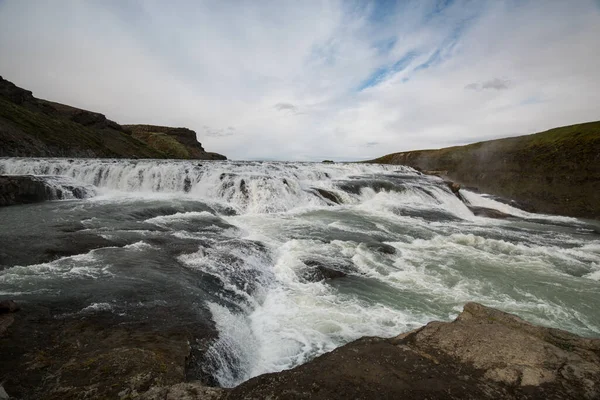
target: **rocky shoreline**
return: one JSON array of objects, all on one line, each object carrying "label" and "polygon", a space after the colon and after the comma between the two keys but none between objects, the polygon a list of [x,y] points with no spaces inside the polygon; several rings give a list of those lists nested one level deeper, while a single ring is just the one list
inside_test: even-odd
[{"label": "rocky shoreline", "polygon": [[209,322],[204,326],[170,326],[156,322],[169,320],[169,310],[155,310],[155,321],[127,321],[99,312],[88,316],[68,317],[40,305],[22,304],[20,312],[14,305],[0,308],[0,353],[4,356],[0,368],[0,379],[7,394],[16,399],[81,399],[104,398],[161,400],[166,399],[361,399],[384,398],[439,399],[600,399],[600,339],[584,338],[561,330],[536,326],[510,314],[475,303],[468,303],[453,322],[432,322],[419,329],[388,339],[370,337],[360,339],[290,370],[258,376],[232,389],[212,387],[211,377],[197,373],[203,352],[216,333]]}]

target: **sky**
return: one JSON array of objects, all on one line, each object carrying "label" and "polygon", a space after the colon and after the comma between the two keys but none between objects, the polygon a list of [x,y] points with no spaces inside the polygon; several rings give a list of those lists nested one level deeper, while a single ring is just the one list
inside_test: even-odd
[{"label": "sky", "polygon": [[103,113],[119,123],[141,123],[187,127],[196,131],[204,148],[240,160],[364,160],[400,151],[451,146],[502,137],[527,134],[569,124],[600,120],[600,0],[536,0],[302,1],[258,1],[60,0],[0,0],[0,76],[34,92],[35,96]]}]

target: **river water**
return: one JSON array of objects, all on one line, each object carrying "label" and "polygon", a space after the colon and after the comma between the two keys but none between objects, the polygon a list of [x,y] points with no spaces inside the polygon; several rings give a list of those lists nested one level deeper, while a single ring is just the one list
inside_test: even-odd
[{"label": "river water", "polygon": [[[291,368],[364,335],[390,337],[435,320],[452,320],[467,301],[475,301],[516,314],[534,323],[565,329],[586,336],[600,336],[600,223],[565,217],[531,214],[483,195],[461,189],[463,201],[453,194],[439,178],[423,175],[408,167],[358,164],[67,159],[7,159],[0,159],[0,174],[34,174],[58,185],[80,185],[90,197],[0,208],[0,297],[29,302],[67,302],[77,314],[110,313],[121,315],[145,315],[153,324],[152,307],[172,305],[182,320],[213,320],[219,338],[211,342],[203,368],[223,386],[231,387],[259,374]],[[465,203],[496,209],[513,216],[505,220],[474,216]],[[323,280],[319,274],[325,269],[343,272],[346,276]]]}]

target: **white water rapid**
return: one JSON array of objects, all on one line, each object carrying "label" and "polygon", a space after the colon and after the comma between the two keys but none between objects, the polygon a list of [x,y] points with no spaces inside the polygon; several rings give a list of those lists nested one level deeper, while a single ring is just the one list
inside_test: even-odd
[{"label": "white water rapid", "polygon": [[[441,179],[424,175],[408,167],[361,164],[325,164],[307,163],[8,158],[0,160],[0,174],[24,174],[67,178],[96,192],[95,198],[0,208],[0,216],[6,223],[0,235],[20,235],[19,223],[49,220],[81,224],[87,237],[94,234],[111,243],[79,255],[28,264],[22,257],[0,272],[0,292],[19,297],[40,293],[66,297],[65,287],[86,282],[85,312],[127,313],[138,306],[131,300],[125,308],[121,300],[135,278],[149,286],[169,288],[149,292],[147,304],[185,303],[188,309],[207,310],[218,331],[218,338],[210,344],[204,368],[223,386],[231,387],[259,374],[291,368],[350,341],[366,335],[390,337],[432,321],[452,319],[467,301],[475,301],[517,314],[533,322],[565,329],[584,335],[600,335],[600,230],[597,222],[564,217],[531,214],[477,193],[461,190],[462,199],[452,193]],[[479,217],[470,212],[469,205],[496,209],[512,216],[501,220]],[[109,282],[98,299],[88,297],[101,282]],[[324,280],[331,270],[345,276]]]}]

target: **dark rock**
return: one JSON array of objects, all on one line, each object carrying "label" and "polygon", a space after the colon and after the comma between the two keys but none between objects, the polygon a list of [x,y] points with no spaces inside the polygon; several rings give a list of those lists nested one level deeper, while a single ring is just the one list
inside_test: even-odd
[{"label": "dark rock", "polygon": [[19,87],[15,85],[11,82],[4,79],[0,75],[0,97],[5,97],[10,101],[16,104],[20,105],[25,103],[35,101],[31,91],[26,90]]},{"label": "dark rock", "polygon": [[391,339],[363,338],[328,353],[294,369],[256,377],[231,390],[227,399],[272,398],[299,399],[368,399],[373,398],[404,399],[595,399],[600,397],[600,340],[583,338],[560,330],[535,326],[515,316],[474,303],[469,303],[454,322],[433,322],[424,327]]},{"label": "dark rock", "polygon": [[468,208],[472,211],[475,216],[488,217],[486,218],[503,219],[508,218],[513,216],[497,210],[484,207],[468,206]]},{"label": "dark rock", "polygon": [[452,192],[453,193],[456,195],[458,194],[461,188],[461,185],[455,182],[449,181],[445,181],[445,183]]},{"label": "dark rock", "polygon": [[314,188],[315,191],[323,198],[332,202],[336,204],[342,204],[343,202],[336,194],[330,191],[323,189],[318,188]]},{"label": "dark rock", "polygon": [[322,163],[331,164],[335,163],[334,162],[333,160],[323,160]]},{"label": "dark rock", "polygon": [[[138,398],[138,395],[156,387],[168,387],[185,381],[189,358],[194,347],[199,344],[204,350],[217,333],[211,328],[202,326],[202,322],[188,325],[178,322],[173,309],[157,307],[152,310],[155,320],[137,321],[110,313],[94,313],[73,317],[53,315],[39,306],[30,304],[26,313],[0,315],[0,326],[4,317],[14,316],[14,322],[0,339],[0,353],[2,357],[0,364],[0,374],[4,388],[12,397],[25,400],[44,399],[109,399]],[[195,376],[196,380],[204,381],[202,376]]]},{"label": "dark rock", "polygon": [[55,199],[55,193],[40,179],[33,176],[24,175],[20,176],[0,176],[0,206],[7,206],[11,205],[32,203]]},{"label": "dark rock", "polygon": [[308,260],[303,262],[311,268],[303,271],[301,277],[305,280],[311,282],[315,282],[346,277],[348,275],[343,272],[325,265],[321,262],[316,260]]},{"label": "dark rock", "polygon": [[392,246],[384,243],[378,242],[368,242],[370,243],[365,243],[365,245],[368,249],[384,254],[392,255],[396,254],[397,250]]},{"label": "dark rock", "polygon": [[78,199],[89,197],[90,193],[86,188],[65,183],[59,186],[48,183],[44,178],[31,175],[0,175],[0,206],[5,206],[41,202],[51,200],[60,200],[66,198],[66,192]]},{"label": "dark rock", "polygon": [[107,119],[105,115],[98,113],[92,112],[85,110],[77,110],[71,117],[72,121],[88,127],[92,127],[102,129],[110,128],[119,131],[125,131],[120,125],[113,121]]},{"label": "dark rock", "polygon": [[224,399],[227,393],[226,389],[205,386],[197,382],[187,382],[165,387],[155,387],[137,398],[141,400],[215,400]]},{"label": "dark rock", "polygon": [[11,300],[2,300],[4,301],[0,301],[0,314],[8,313],[12,313],[17,311],[20,310],[20,307],[15,301]]},{"label": "dark rock", "polygon": [[187,175],[184,179],[184,187],[183,189],[185,193],[188,193],[191,189],[191,179]]},{"label": "dark rock", "polygon": [[244,198],[248,199],[249,195],[248,189],[246,183],[244,179],[241,179],[239,185],[240,192],[241,192],[244,197]]}]

